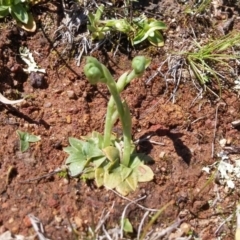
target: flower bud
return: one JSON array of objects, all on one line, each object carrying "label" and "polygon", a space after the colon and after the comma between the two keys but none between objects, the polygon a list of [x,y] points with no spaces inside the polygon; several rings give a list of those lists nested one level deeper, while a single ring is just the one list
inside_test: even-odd
[{"label": "flower bud", "polygon": [[139,56],[135,57],[132,61],[132,67],[134,70],[136,75],[140,75],[143,74],[144,71],[148,64],[147,59],[143,56]]},{"label": "flower bud", "polygon": [[87,63],[84,67],[84,73],[88,79],[91,84],[97,84],[99,82],[105,82],[105,81],[103,73],[101,64],[98,61],[98,60],[92,57],[87,57]]}]

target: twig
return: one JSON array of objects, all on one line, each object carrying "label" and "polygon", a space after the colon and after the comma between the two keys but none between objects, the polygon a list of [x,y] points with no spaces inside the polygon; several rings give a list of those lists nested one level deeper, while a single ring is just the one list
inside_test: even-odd
[{"label": "twig", "polygon": [[149,211],[146,211],[144,214],[142,219],[139,225],[138,230],[137,239],[140,239],[140,236],[142,228],[143,225],[145,220],[149,213]]},{"label": "twig", "polygon": [[51,172],[47,174],[45,174],[41,176],[34,178],[29,179],[22,181],[18,181],[21,183],[29,183],[33,181],[37,181],[43,179],[43,178],[47,178],[54,175],[55,174],[63,171],[66,170],[66,166],[61,166],[63,167],[60,167]]},{"label": "twig", "polygon": [[[154,212],[158,212],[160,210],[156,209],[153,209],[147,208],[137,203],[133,203],[142,209],[148,211]],[[130,202],[132,202],[132,200],[128,199],[128,198],[121,195],[117,192],[115,190],[109,189],[110,190],[116,194],[120,197]],[[146,198],[146,195],[142,197],[143,199]]]},{"label": "twig", "polygon": [[121,232],[120,230],[121,234],[120,238],[122,239],[123,237],[123,230],[124,220],[125,214],[127,210],[127,209],[131,204],[135,204],[139,201],[144,199],[146,197],[144,196],[138,199],[134,200],[127,204],[123,211],[121,218]]},{"label": "twig", "polygon": [[165,229],[160,232],[157,232],[153,234],[152,235],[150,238],[150,240],[157,240],[164,236],[168,235],[172,232],[179,227],[179,226],[183,221],[183,219],[178,218],[174,223]]},{"label": "twig", "polygon": [[217,127],[218,117],[218,110],[220,106],[221,105],[225,106],[227,104],[223,103],[219,103],[216,108],[215,121],[214,131],[213,135],[212,148],[212,159],[214,156],[214,149],[216,134]]},{"label": "twig", "polygon": [[220,230],[224,224],[230,220],[233,216],[233,214],[231,214],[228,218],[223,221],[216,230],[214,234],[217,235]]}]

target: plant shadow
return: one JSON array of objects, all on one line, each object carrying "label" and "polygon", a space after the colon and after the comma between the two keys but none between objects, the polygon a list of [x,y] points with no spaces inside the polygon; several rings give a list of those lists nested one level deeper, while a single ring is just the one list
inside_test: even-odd
[{"label": "plant shadow", "polygon": [[149,154],[153,148],[153,144],[148,140],[141,141],[141,140],[146,139],[150,136],[167,136],[173,143],[173,144],[175,151],[180,158],[189,166],[191,162],[192,154],[189,148],[185,145],[181,139],[182,136],[184,136],[184,134],[179,132],[177,133],[171,132],[171,130],[169,129],[163,129],[159,128],[158,130],[152,131],[147,132],[139,138],[138,151],[140,152],[144,152],[145,154]]}]

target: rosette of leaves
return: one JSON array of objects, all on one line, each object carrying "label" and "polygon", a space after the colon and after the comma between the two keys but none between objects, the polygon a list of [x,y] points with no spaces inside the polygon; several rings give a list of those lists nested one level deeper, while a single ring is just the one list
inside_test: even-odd
[{"label": "rosette of leaves", "polygon": [[[119,94],[130,81],[143,73],[149,62],[145,57],[135,57],[132,64],[133,70],[129,73],[124,73],[119,79],[117,83],[114,80],[108,69],[93,57],[88,57],[86,66],[84,68],[84,72],[91,84],[104,83],[107,85],[111,95],[108,105],[104,132],[104,136],[94,131],[90,136],[84,137],[80,140],[75,138],[69,138],[70,145],[63,150],[69,154],[66,163],[68,166],[70,175],[74,177],[81,175],[82,179],[95,179],[97,188],[103,186],[109,189],[116,189],[120,194],[125,195],[136,190],[139,182],[144,182],[151,181],[154,175],[150,167],[144,164],[147,162],[152,161],[151,158],[143,154],[140,154],[135,151],[135,146],[132,142],[131,137],[131,121],[130,112],[126,102],[122,101]],[[119,117],[123,130],[123,136],[118,138],[111,134],[114,124]]]},{"label": "rosette of leaves", "polygon": [[31,13],[30,14],[29,2],[26,0],[0,0],[0,18],[3,18],[10,14],[16,21],[18,26],[22,28],[27,31],[34,32],[36,29],[36,24]]},{"label": "rosette of leaves", "polygon": [[134,19],[133,22],[136,26],[136,34],[133,40],[132,40],[134,45],[136,45],[142,42],[147,39],[151,44],[155,46],[160,47],[164,45],[164,40],[162,35],[160,31],[162,30],[166,30],[167,28],[167,26],[161,21],[151,18],[146,18],[144,15],[143,17],[137,18]]}]

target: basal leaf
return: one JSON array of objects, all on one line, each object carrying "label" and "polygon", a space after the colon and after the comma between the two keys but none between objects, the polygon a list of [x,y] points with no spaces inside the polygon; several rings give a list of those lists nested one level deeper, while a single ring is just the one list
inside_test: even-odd
[{"label": "basal leaf", "polygon": [[132,190],[128,183],[125,181],[123,182],[122,182],[117,186],[116,187],[116,191],[118,191],[121,195],[125,196],[129,194]]},{"label": "basal leaf", "polygon": [[84,154],[85,154],[87,159],[91,159],[95,157],[99,157],[104,155],[103,154],[102,152],[95,143],[91,142],[85,142],[83,145],[82,150]]},{"label": "basal leaf", "polygon": [[93,158],[92,161],[92,163],[96,169],[97,168],[101,166],[101,165],[105,165],[102,163],[105,163],[107,159],[105,158],[107,157],[103,156],[98,158]]},{"label": "basal leaf", "polygon": [[66,162],[66,164],[69,164],[75,162],[80,162],[84,161],[86,164],[86,159],[84,155],[82,153],[78,152],[79,153],[70,154],[67,159]]},{"label": "basal leaf", "polygon": [[28,18],[28,13],[24,6],[20,3],[16,5],[12,5],[11,8],[11,13],[15,19],[25,24],[29,23],[28,22],[29,16]]},{"label": "basal leaf", "polygon": [[107,173],[109,172],[105,170],[104,175],[104,186],[109,189],[113,189],[117,186],[122,182],[122,180],[121,176],[119,172],[117,172]]},{"label": "basal leaf", "polygon": [[137,169],[138,177],[138,182],[145,182],[153,180],[154,176],[154,174],[151,168],[143,164],[142,164],[140,165],[139,165]]},{"label": "basal leaf", "polygon": [[129,176],[132,172],[133,170],[132,169],[127,167],[123,165],[120,165],[121,171],[120,172],[122,179],[123,182],[128,176],[129,178]]},{"label": "basal leaf", "polygon": [[95,179],[97,187],[99,187],[103,186],[104,182],[104,169],[102,168],[96,168],[95,171]]},{"label": "basal leaf", "polygon": [[106,157],[112,162],[119,159],[120,158],[119,151],[116,147],[110,146],[107,147],[103,149],[102,150]]},{"label": "basal leaf", "polygon": [[69,140],[70,145],[77,150],[78,150],[82,151],[82,146],[83,148],[84,141],[80,140],[76,138],[70,137]]},{"label": "basal leaf", "polygon": [[79,161],[77,162],[73,162],[68,165],[68,167],[71,177],[75,177],[81,174],[85,166],[85,161]]},{"label": "basal leaf", "polygon": [[135,171],[134,170],[128,178],[127,177],[125,181],[127,182],[129,186],[132,190],[133,191],[135,191],[137,189],[138,183],[138,173]]}]

